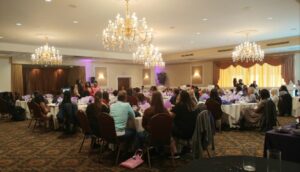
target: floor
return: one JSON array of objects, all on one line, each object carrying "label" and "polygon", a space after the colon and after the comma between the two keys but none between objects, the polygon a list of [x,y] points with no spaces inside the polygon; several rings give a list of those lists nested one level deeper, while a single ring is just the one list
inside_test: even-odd
[{"label": "floor", "polygon": [[[82,134],[78,133],[70,137],[63,136],[61,132],[53,131],[44,132],[38,129],[34,133],[31,129],[27,128],[29,121],[13,122],[1,119],[0,122],[0,172],[12,171],[16,172],[20,171],[24,172],[28,171],[32,172],[37,171],[64,171],[68,172],[77,171],[111,171],[115,172],[120,171],[129,171],[124,168],[117,166],[113,166],[113,154],[108,152],[106,153],[100,163],[97,152],[89,153],[89,142],[86,142],[81,153],[78,153],[79,146],[82,140]],[[264,137],[262,133],[251,131],[224,131],[215,135],[216,151],[211,153],[215,156],[234,155],[246,154],[248,148],[256,148],[256,156],[262,156]],[[178,168],[186,164],[192,160],[191,156],[187,155],[176,161],[175,167],[173,167],[171,161],[167,158],[154,157],[152,161],[153,167],[149,170],[147,163],[145,163],[134,171],[174,171]],[[282,125],[293,121],[293,117],[280,117],[279,120]]]}]

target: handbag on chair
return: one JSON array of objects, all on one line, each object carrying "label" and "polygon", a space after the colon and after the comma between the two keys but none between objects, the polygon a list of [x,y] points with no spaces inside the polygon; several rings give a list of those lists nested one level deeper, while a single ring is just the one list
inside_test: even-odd
[{"label": "handbag on chair", "polygon": [[145,161],[142,159],[143,151],[140,149],[139,149],[135,152],[134,156],[125,161],[120,164],[120,166],[125,167],[131,169],[133,169],[142,164]]}]

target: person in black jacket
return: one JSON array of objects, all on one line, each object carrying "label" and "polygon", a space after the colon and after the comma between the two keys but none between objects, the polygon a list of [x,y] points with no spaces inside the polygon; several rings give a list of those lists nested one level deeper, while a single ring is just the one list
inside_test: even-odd
[{"label": "person in black jacket", "polygon": [[290,116],[292,113],[292,97],[289,93],[286,86],[284,85],[282,85],[279,90],[279,100],[278,105],[279,115],[282,116]]}]

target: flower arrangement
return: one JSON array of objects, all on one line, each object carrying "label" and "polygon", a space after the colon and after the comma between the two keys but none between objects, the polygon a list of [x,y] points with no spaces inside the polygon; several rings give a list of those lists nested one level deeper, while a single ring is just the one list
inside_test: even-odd
[{"label": "flower arrangement", "polygon": [[167,80],[167,76],[166,72],[160,72],[162,73],[157,73],[157,79],[159,83],[159,84],[164,85],[165,85]]}]

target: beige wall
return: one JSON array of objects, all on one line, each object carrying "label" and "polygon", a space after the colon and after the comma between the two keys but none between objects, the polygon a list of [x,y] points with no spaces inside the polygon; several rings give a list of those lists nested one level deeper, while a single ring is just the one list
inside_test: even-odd
[{"label": "beige wall", "polygon": [[205,86],[209,85],[213,83],[213,62],[209,61],[211,62],[200,62],[190,63],[176,64],[172,64],[166,65],[166,69],[165,70],[167,74],[168,78],[168,86],[172,87],[176,87],[187,84],[191,84],[192,70],[192,66],[202,66],[203,68],[203,83],[198,86]]},{"label": "beige wall", "polygon": [[95,72],[95,68],[98,67],[106,67],[107,69],[107,86],[103,88],[108,88],[117,89],[118,87],[117,78],[120,77],[130,77],[131,79],[131,86],[134,87],[141,87],[143,84],[143,75],[142,77],[143,71],[143,66],[139,65],[129,64],[119,64],[101,63],[94,63],[93,66],[92,76],[97,76],[97,74]]},{"label": "beige wall", "polygon": [[11,65],[9,57],[0,57],[0,92],[5,91],[11,91]]}]

